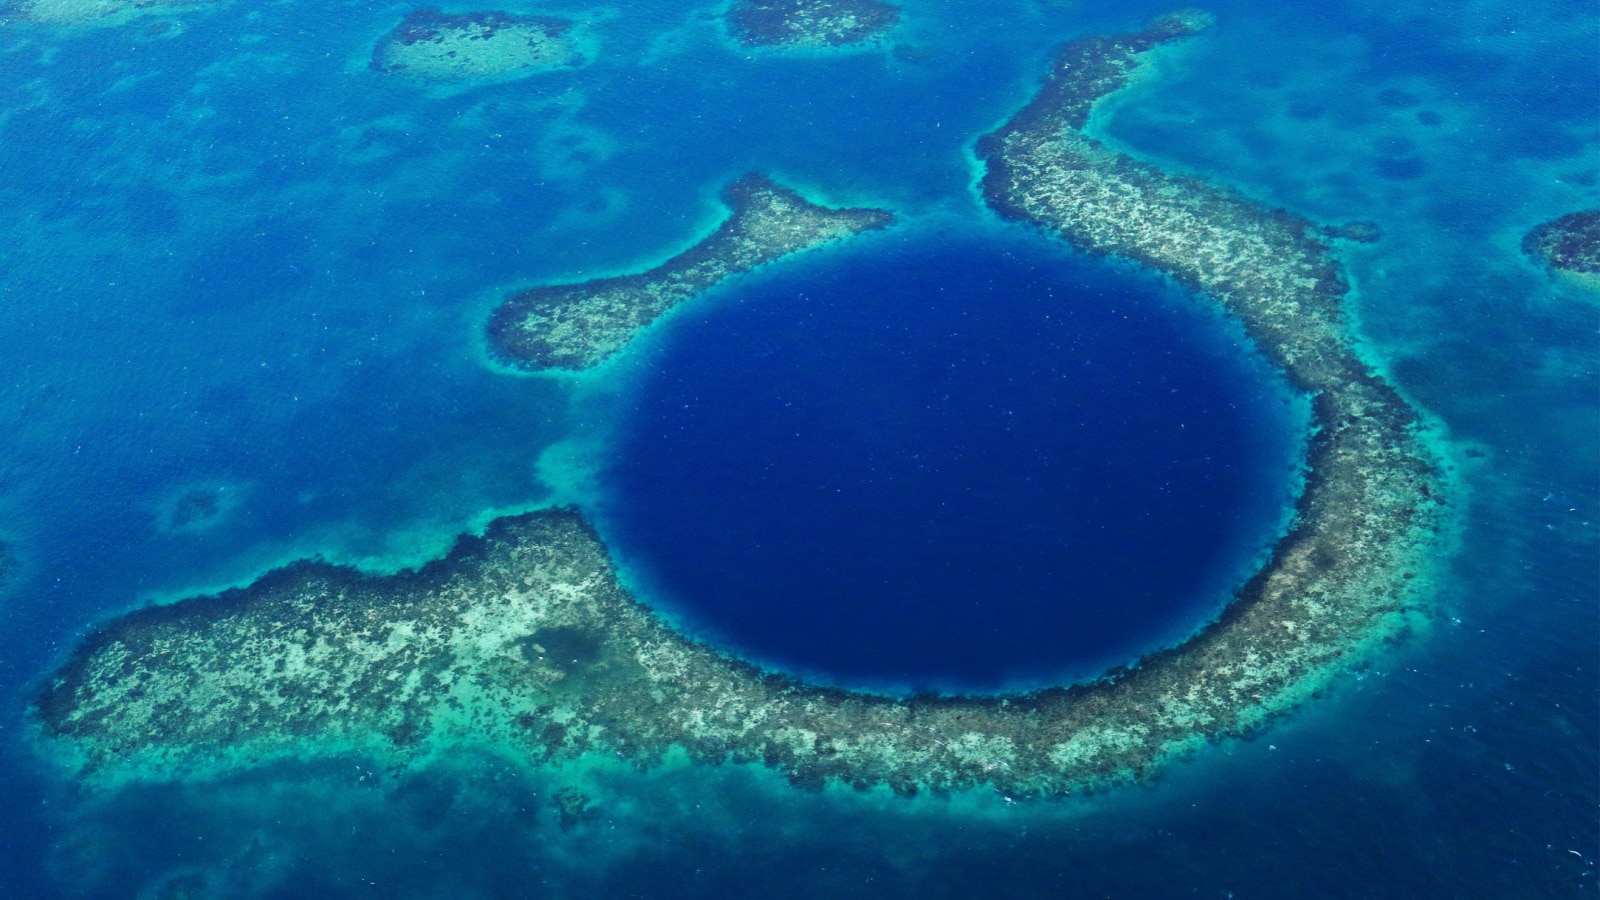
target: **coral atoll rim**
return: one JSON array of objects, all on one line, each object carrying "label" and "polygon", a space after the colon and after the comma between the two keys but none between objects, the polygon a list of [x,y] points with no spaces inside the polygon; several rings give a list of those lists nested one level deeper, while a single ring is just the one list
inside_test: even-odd
[{"label": "coral atoll rim", "polygon": [[[47,746],[93,784],[148,777],[204,776],[268,758],[355,752],[402,766],[449,748],[478,747],[539,765],[600,753],[650,766],[679,753],[705,763],[748,762],[773,767],[804,787],[836,781],[906,793],[993,787],[1011,796],[1059,794],[1140,775],[1201,742],[1246,731],[1311,695],[1413,621],[1447,525],[1446,477],[1417,412],[1354,352],[1340,306],[1349,289],[1321,227],[1199,180],[1176,177],[1113,150],[1082,130],[1094,103],[1123,86],[1146,53],[1203,27],[1204,18],[1183,14],[1141,32],[1069,43],[1034,100],[977,145],[986,168],[983,196],[1001,214],[1058,235],[1084,251],[1136,260],[1203,293],[1239,319],[1263,352],[1312,402],[1315,428],[1293,526],[1219,620],[1185,642],[1092,683],[1006,697],[884,697],[805,685],[728,658],[675,632],[621,588],[604,544],[575,510],[550,510],[500,520],[420,571],[379,577],[312,562],[272,572],[245,589],[135,612],[109,623],[80,646],[37,701],[38,722]],[[529,291],[496,313],[495,347],[525,365],[581,367],[607,357],[660,312],[732,273],[787,252],[885,222],[881,211],[824,211],[762,181],[745,181],[732,195],[733,217],[696,248],[641,276]]]}]

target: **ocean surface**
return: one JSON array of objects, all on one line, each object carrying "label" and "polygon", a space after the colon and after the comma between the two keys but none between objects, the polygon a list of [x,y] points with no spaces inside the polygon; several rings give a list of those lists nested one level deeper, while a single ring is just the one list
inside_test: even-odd
[{"label": "ocean surface", "polygon": [[[674,622],[762,661],[851,683],[982,688],[1091,669],[1193,631],[1277,532],[1295,476],[1304,413],[1231,324],[1161,280],[1073,253],[992,217],[975,194],[972,141],[1025,103],[1063,40],[1139,28],[1169,6],[1020,0],[907,0],[892,44],[834,55],[749,53],[727,43],[712,4],[507,5],[590,22],[600,51],[586,67],[486,85],[427,86],[370,70],[372,46],[413,8],[401,4],[235,0],[103,26],[44,26],[0,10],[0,422],[0,537],[16,557],[0,589],[0,897],[150,897],[187,875],[224,897],[1581,897],[1595,894],[1600,786],[1600,307],[1595,290],[1549,276],[1518,249],[1531,226],[1600,203],[1600,17],[1587,1],[1207,3],[1217,22],[1115,100],[1102,128],[1135,155],[1325,222],[1376,221],[1382,240],[1342,247],[1362,351],[1463,448],[1467,494],[1460,548],[1446,563],[1431,623],[1256,736],[1207,747],[1146,783],[1048,803],[798,792],[765,770],[730,766],[595,774],[614,788],[592,822],[562,830],[538,798],[542,776],[492,759],[454,759],[380,784],[352,760],[262,767],[207,785],[160,781],[97,795],[80,792],[28,743],[27,705],[84,633],[125,609],[247,583],[274,566],[311,555],[381,573],[422,563],[498,515],[575,501],[592,511],[636,589]],[[893,208],[905,226],[771,266],[671,315],[611,368],[579,379],[520,376],[490,363],[481,334],[489,309],[518,286],[637,270],[679,251],[720,220],[719,187],[757,169],[823,202]],[[847,589],[814,609],[814,550],[845,566],[888,490],[920,477],[983,491],[1003,459],[1043,482],[969,502],[928,538],[949,577],[900,598],[925,615],[867,616]],[[727,572],[669,542],[717,540],[737,520],[766,544]],[[743,620],[725,601],[758,566],[773,577],[772,615]],[[1044,521],[1107,528],[1089,557],[1026,533]],[[857,423],[921,405],[886,430],[844,427],[828,441],[787,443],[781,429]],[[868,577],[926,577],[927,544],[903,544]],[[953,661],[937,642],[971,627],[1000,629],[981,655]],[[1088,638],[1057,658],[1026,624],[1038,614]],[[789,396],[846,404],[835,421],[797,420],[776,406]],[[881,493],[842,510],[834,476]],[[1070,365],[1063,393],[1038,391],[1038,378]],[[1119,565],[1139,570],[1135,591],[1107,585]],[[745,489],[768,466],[773,502]],[[894,514],[929,517],[924,490]],[[672,533],[654,526],[712,498]],[[1148,511],[1143,543],[1116,539]],[[1004,539],[1017,556],[976,551]],[[972,595],[1003,576],[1014,589]]]}]

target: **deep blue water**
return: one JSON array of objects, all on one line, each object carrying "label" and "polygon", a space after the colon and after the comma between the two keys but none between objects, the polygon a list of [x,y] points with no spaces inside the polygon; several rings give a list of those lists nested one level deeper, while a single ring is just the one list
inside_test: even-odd
[{"label": "deep blue water", "polygon": [[873,241],[870,249],[816,255],[729,290],[678,317],[651,349],[607,466],[602,533],[642,579],[648,594],[691,629],[769,665],[844,684],[977,690],[1098,673],[1182,636],[1209,618],[1276,535],[1292,497],[1303,413],[1239,329],[1195,298],[1146,276],[997,229],[989,237],[934,235]]},{"label": "deep blue water", "polygon": [[[947,804],[797,793],[741,769],[600,774],[601,824],[565,833],[538,802],[542,781],[478,759],[379,785],[346,760],[246,773],[222,783],[80,797],[22,741],[25,702],[84,628],[133,604],[246,580],[283,559],[318,553],[383,569],[425,560],[494,513],[548,501],[540,454],[588,426],[573,397],[630,387],[511,377],[485,367],[478,335],[487,307],[511,285],[660,260],[710,225],[720,184],[757,167],[832,199],[978,223],[968,144],[1026,99],[1060,40],[1139,26],[1167,3],[907,2],[902,42],[928,51],[915,63],[879,51],[822,59],[739,55],[717,42],[712,8],[667,0],[603,7],[558,0],[536,9],[594,20],[604,53],[585,70],[457,92],[419,89],[369,72],[370,44],[410,10],[405,4],[238,0],[100,29],[47,28],[0,15],[0,289],[0,530],[22,562],[0,593],[0,897],[146,897],[173,874],[207,873],[218,896],[973,897],[1239,897],[1528,898],[1592,896],[1600,844],[1600,580],[1595,563],[1600,467],[1600,318],[1592,293],[1550,279],[1519,256],[1517,239],[1533,223],[1600,202],[1594,112],[1600,97],[1600,33],[1590,1],[1210,3],[1219,24],[1132,92],[1105,127],[1145,156],[1328,221],[1375,219],[1385,239],[1344,253],[1357,290],[1351,313],[1366,352],[1466,447],[1470,498],[1461,552],[1447,565],[1432,626],[1254,739],[1212,746],[1145,787],[1021,809],[983,798]],[[175,499],[196,488],[236,497],[204,528],[163,527]],[[691,314],[659,333],[662,342],[693,338]]]}]

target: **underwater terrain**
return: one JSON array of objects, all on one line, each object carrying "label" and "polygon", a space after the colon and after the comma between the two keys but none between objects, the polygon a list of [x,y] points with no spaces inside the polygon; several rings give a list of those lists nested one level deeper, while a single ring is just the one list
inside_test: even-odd
[{"label": "underwater terrain", "polygon": [[1594,894],[1600,843],[1600,343],[1600,16],[1585,2],[1092,4],[1049,0],[791,0],[418,6],[285,0],[10,0],[0,10],[0,292],[0,405],[11,425],[0,466],[0,897],[1578,897]]}]

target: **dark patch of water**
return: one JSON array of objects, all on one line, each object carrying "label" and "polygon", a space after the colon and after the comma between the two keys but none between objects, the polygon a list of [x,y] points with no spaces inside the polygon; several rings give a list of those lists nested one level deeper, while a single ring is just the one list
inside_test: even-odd
[{"label": "dark patch of water", "polygon": [[659,599],[690,625],[761,661],[846,683],[976,689],[1101,670],[1199,626],[1280,524],[1298,446],[1285,392],[1235,326],[1157,281],[1018,239],[991,243],[962,239],[826,257],[740,287],[680,318],[659,343],[611,462],[605,531]]}]

